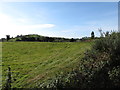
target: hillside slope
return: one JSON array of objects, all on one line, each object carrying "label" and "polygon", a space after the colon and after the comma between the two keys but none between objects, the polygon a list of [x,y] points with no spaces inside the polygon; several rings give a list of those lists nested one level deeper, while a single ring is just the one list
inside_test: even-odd
[{"label": "hillside slope", "polygon": [[34,88],[41,84],[49,79],[54,78],[54,76],[61,74],[59,73],[67,72],[65,73],[69,72],[75,68],[79,63],[78,63],[81,58],[83,58],[84,54],[85,51],[91,47],[92,42],[52,42],[3,42],[3,44],[2,51],[3,49],[2,57],[3,63],[2,61],[3,82],[3,86],[5,85],[7,73],[8,66],[10,65],[12,72],[12,87],[17,88]]}]

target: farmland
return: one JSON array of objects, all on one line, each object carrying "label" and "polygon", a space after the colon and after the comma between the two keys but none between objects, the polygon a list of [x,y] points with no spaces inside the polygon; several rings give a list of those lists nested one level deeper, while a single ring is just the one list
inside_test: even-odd
[{"label": "farmland", "polygon": [[48,82],[46,81],[48,80],[55,77],[55,76],[60,74],[69,72],[76,68],[76,67],[79,63],[80,59],[84,57],[84,52],[88,49],[90,49],[91,45],[94,42],[3,42],[2,45],[2,75],[3,85],[5,84],[7,75],[8,66],[12,67],[11,68],[12,76],[12,87],[15,88],[33,88],[38,87],[38,85],[44,82]]}]

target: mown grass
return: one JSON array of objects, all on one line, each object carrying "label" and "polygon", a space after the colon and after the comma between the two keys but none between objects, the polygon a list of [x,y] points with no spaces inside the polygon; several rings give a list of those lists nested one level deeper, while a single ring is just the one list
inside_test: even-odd
[{"label": "mown grass", "polygon": [[49,79],[54,78],[55,76],[65,72],[66,73],[71,71],[80,63],[78,63],[80,59],[84,57],[84,52],[88,49],[90,49],[91,45],[94,42],[3,42],[2,49],[2,75],[3,85],[5,84],[6,80],[8,66],[10,65],[12,72],[12,79],[16,79],[17,80],[12,80],[12,87],[15,88],[33,88],[38,87],[39,84],[45,82]]}]

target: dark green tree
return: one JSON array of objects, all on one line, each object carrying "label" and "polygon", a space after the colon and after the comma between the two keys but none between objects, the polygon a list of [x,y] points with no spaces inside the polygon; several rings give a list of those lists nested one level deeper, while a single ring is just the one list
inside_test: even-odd
[{"label": "dark green tree", "polygon": [[71,37],[70,42],[74,42],[76,40],[72,38]]},{"label": "dark green tree", "polygon": [[10,35],[6,35],[7,42],[10,38]]},{"label": "dark green tree", "polygon": [[95,36],[93,30],[91,33],[91,37],[93,40]]}]

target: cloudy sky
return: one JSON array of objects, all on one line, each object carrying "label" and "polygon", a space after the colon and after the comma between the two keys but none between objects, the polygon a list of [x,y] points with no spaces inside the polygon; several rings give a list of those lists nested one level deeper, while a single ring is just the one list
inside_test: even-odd
[{"label": "cloudy sky", "polygon": [[99,36],[98,28],[100,28],[104,31],[118,30],[118,3],[116,2],[3,2],[5,3],[0,3],[0,38],[3,37],[5,37],[5,35],[10,35],[14,37],[14,36],[18,35],[33,34],[37,34],[47,36],[58,37],[75,38],[79,38],[87,36],[90,36],[91,31],[94,31],[96,36]]}]

